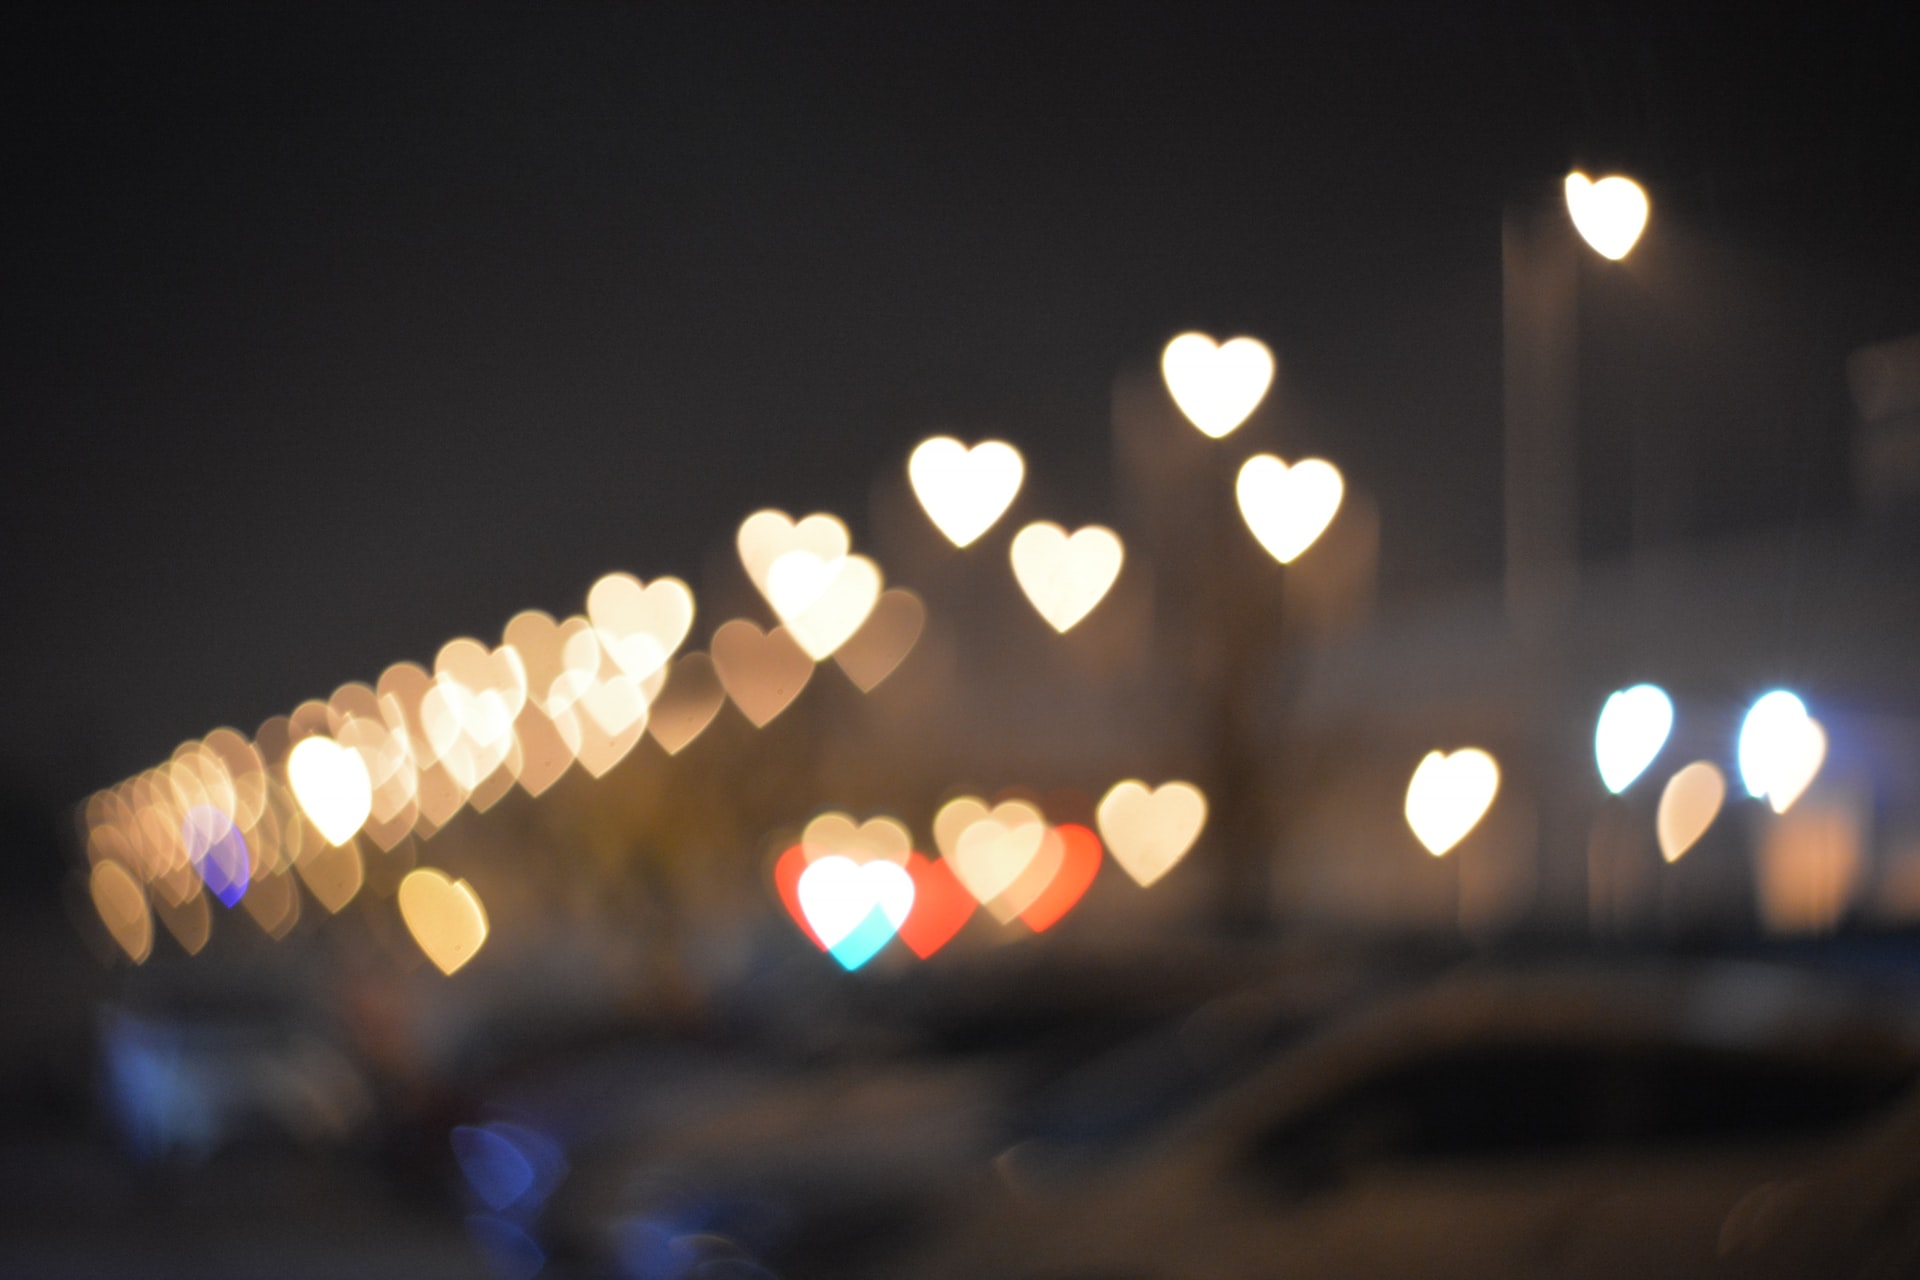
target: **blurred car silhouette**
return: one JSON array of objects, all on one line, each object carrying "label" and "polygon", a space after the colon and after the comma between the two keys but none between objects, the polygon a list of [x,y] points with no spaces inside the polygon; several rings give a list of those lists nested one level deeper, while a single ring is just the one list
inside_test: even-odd
[{"label": "blurred car silhouette", "polygon": [[999,1190],[976,1215],[961,1215],[925,1274],[985,1280],[1116,1280],[1153,1277],[1416,1276],[1691,1276],[1714,1273],[1729,1212],[1757,1188],[1804,1170],[1902,1097],[1920,1068],[1920,1031],[1906,1014],[1830,981],[1767,966],[1718,964],[1678,972],[1467,972],[1373,1006],[1280,1055],[1133,1158],[1101,1171],[1016,1147],[997,1160]]}]

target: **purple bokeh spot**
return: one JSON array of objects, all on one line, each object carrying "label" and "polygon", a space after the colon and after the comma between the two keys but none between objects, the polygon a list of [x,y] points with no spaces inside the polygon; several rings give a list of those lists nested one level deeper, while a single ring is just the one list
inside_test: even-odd
[{"label": "purple bokeh spot", "polygon": [[227,907],[236,905],[246,890],[250,879],[251,859],[248,846],[229,815],[213,805],[200,805],[189,809],[183,821],[183,838],[189,857],[207,889]]}]

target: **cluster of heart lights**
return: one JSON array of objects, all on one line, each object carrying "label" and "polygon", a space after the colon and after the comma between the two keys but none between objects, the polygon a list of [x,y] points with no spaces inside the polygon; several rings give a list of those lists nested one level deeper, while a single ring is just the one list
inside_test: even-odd
[{"label": "cluster of heart lights", "polygon": [[[1826,758],[1827,734],[1796,694],[1776,689],[1758,698],[1742,721],[1736,751],[1741,777],[1751,797],[1765,800],[1775,814],[1785,814],[1813,782]],[[1658,757],[1671,732],[1675,717],[1671,698],[1656,685],[1640,684],[1615,692],[1604,702],[1595,730],[1596,759],[1604,786],[1615,795],[1623,794]],[[1661,856],[1670,863],[1678,860],[1707,832],[1721,811],[1727,792],[1726,778],[1712,761],[1697,759],[1671,774],[1661,793],[1654,822]]]},{"label": "cluster of heart lights", "polygon": [[[466,636],[444,644],[431,666],[395,663],[373,684],[352,683],[264,724],[252,739],[228,727],[182,745],[166,763],[92,796],[85,810],[93,903],[111,935],[136,963],[150,954],[155,915],[190,954],[205,946],[212,925],[206,897],[244,908],[269,935],[283,938],[300,918],[296,878],[329,913],[342,910],[364,884],[363,840],[390,852],[409,838],[428,839],[467,807],[484,813],[515,787],[538,797],[575,766],[602,777],[649,734],[671,755],[698,738],[727,702],[760,728],[782,713],[830,656],[863,692],[882,683],[918,640],[927,614],[914,592],[891,588],[834,515],[751,514],[736,535],[741,566],[779,620],[769,631],[742,617],[716,627],[706,652],[680,652],[695,618],[694,594],[681,580],[608,573],[589,590],[584,614],[558,620],[538,610],[514,616],[496,646]],[[942,874],[992,915],[1045,929],[1076,900],[1100,862],[1099,838],[1082,828],[1053,826],[1011,804],[945,823],[956,843],[917,877],[911,849],[897,864],[907,875],[857,868],[896,861],[870,858],[846,870],[826,856],[805,897],[820,913],[810,931],[843,958],[857,954],[873,928],[927,945],[912,903],[931,919]],[[1024,461],[1011,444],[935,437],[912,451],[908,479],[932,523],[958,548],[975,543],[1010,508],[1024,480]],[[1120,537],[1097,524],[1074,531],[1040,520],[1021,528],[1009,545],[1015,579],[1035,610],[1059,633],[1073,628],[1107,596],[1125,561]],[[1173,402],[1210,439],[1224,438],[1257,409],[1273,381],[1274,358],[1261,342],[1187,333],[1167,345],[1162,366]],[[1258,455],[1243,463],[1237,487],[1241,513],[1256,539],[1283,564],[1303,553],[1335,516],[1343,483],[1330,463]],[[1151,791],[1127,782],[1102,802],[1107,850],[1144,885],[1184,853],[1204,818],[1204,799],[1186,783]],[[451,974],[486,940],[486,911],[471,886],[424,866],[404,878],[398,900],[403,922],[429,959]],[[870,908],[842,932],[834,906],[865,894]]]},{"label": "cluster of heart lights", "polygon": [[864,965],[896,938],[922,961],[944,948],[982,909],[1003,926],[1016,921],[1035,934],[1048,930],[1083,898],[1108,854],[1139,886],[1150,886],[1186,856],[1206,823],[1206,798],[1190,783],[1172,781],[1155,788],[1133,779],[1111,787],[1095,810],[1099,834],[1077,823],[1053,824],[1029,801],[1012,799],[995,804],[967,795],[948,801],[933,818],[932,833],[939,857],[917,853],[907,827],[887,816],[860,822],[842,812],[817,816],[773,864],[776,893],[802,934],[849,971]]}]

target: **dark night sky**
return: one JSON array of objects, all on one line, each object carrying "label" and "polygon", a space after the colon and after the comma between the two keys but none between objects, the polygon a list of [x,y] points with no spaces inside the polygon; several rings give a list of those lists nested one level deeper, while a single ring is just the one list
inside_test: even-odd
[{"label": "dark night sky", "polygon": [[[1264,336],[1282,358],[1288,441],[1332,457],[1382,504],[1387,588],[1404,592],[1491,576],[1500,552],[1499,223],[1508,202],[1551,198],[1570,164],[1635,173],[1654,194],[1644,306],[1705,349],[1697,458],[1714,462],[1676,535],[1845,511],[1843,354],[1858,343],[1920,330],[1920,181],[1914,164],[1920,36],[1910,3],[1689,17],[1672,6],[955,6],[328,3],[41,6],[0,19],[0,91],[6,99],[4,467],[6,768],[68,799],[161,758],[179,739],[269,715],[465,633],[489,636],[524,606],[568,613],[607,568],[699,577],[709,549],[760,504],[863,516],[873,479],[934,428],[1016,440],[1074,522],[1104,516],[1109,383],[1183,327]],[[1761,431],[1743,417],[1747,403],[1787,406]]]}]

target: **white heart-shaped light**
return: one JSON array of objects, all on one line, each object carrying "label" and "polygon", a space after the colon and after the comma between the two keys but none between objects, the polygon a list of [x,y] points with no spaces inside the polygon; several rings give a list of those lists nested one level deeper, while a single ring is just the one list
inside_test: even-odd
[{"label": "white heart-shaped light", "polygon": [[1797,696],[1785,690],[1773,690],[1757,700],[1744,719],[1736,748],[1742,780],[1751,796],[1766,798],[1777,813],[1785,813],[1818,773],[1827,750],[1826,735]]},{"label": "white heart-shaped light", "polygon": [[1621,794],[1653,762],[1669,736],[1674,716],[1672,701],[1664,691],[1653,684],[1641,684],[1611,693],[1604,704],[1596,726],[1595,753],[1603,783],[1612,794]]},{"label": "white heart-shaped light", "polygon": [[912,878],[903,865],[882,859],[859,864],[845,856],[831,855],[812,861],[800,875],[796,892],[808,925],[829,951],[836,947],[865,922],[876,907],[897,932],[910,914],[915,894]]},{"label": "white heart-shaped light", "polygon": [[922,442],[911,455],[908,470],[912,487],[930,519],[956,547],[965,547],[977,539],[1005,512],[1017,494],[1024,476],[1023,458],[1013,447],[1001,441],[983,441],[970,449],[951,437],[935,437]]},{"label": "white heart-shaped light", "polygon": [[799,550],[785,554],[770,567],[767,593],[796,643],[816,662],[825,660],[861,628],[879,597],[883,583],[878,566],[862,555],[848,555],[824,564],[811,551]]},{"label": "white heart-shaped light", "polygon": [[1192,332],[1176,336],[1163,351],[1162,372],[1171,396],[1186,417],[1205,435],[1218,440],[1236,428],[1256,409],[1270,388],[1275,366],[1270,350],[1256,339],[1241,336],[1219,345],[1207,334]]},{"label": "white heart-shaped light", "polygon": [[1143,887],[1154,883],[1185,856],[1196,840],[1206,820],[1207,806],[1201,790],[1185,782],[1169,782],[1156,789],[1134,779],[1115,784],[1100,802],[1096,814],[1100,833],[1113,857],[1130,876]]},{"label": "white heart-shaped light", "polygon": [[334,846],[344,845],[361,829],[372,811],[372,783],[360,754],[324,736],[312,736],[297,742],[287,760],[288,780],[299,806],[322,835]]},{"label": "white heart-shaped light", "polygon": [[1696,761],[1677,771],[1663,789],[1656,816],[1656,833],[1663,858],[1670,863],[1676,861],[1704,835],[1719,813],[1725,797],[1726,785],[1721,771],[1710,762]]},{"label": "white heart-shaped light", "polygon": [[695,604],[691,590],[680,580],[666,576],[646,585],[628,573],[612,573],[600,578],[589,591],[586,610],[602,647],[629,676],[642,681],[659,671],[683,641],[694,618]]},{"label": "white heart-shaped light", "polygon": [[1305,459],[1289,468],[1279,457],[1262,454],[1248,459],[1239,472],[1237,483],[1238,504],[1246,524],[1269,553],[1281,563],[1289,563],[1312,545],[1332,520],[1342,501],[1344,486],[1339,471],[1321,459]]},{"label": "white heart-shaped light", "polygon": [[1499,770],[1490,754],[1475,748],[1465,748],[1449,754],[1432,750],[1420,763],[1412,777],[1406,797],[1405,812],[1408,823],[1421,843],[1435,856],[1443,855],[1460,841],[1474,827],[1489,808],[1498,789]]},{"label": "white heart-shaped light", "polygon": [[814,513],[796,523],[782,511],[768,509],[753,513],[742,524],[738,532],[736,544],[743,567],[758,591],[767,595],[769,570],[782,556],[795,551],[809,551],[822,563],[831,563],[850,552],[850,536],[844,523],[829,513]]},{"label": "white heart-shaped light", "polygon": [[1570,215],[1578,232],[1595,251],[1612,260],[1622,260],[1637,242],[1648,220],[1650,205],[1646,192],[1633,180],[1620,176],[1609,176],[1595,183],[1576,170],[1565,179],[1565,196]]},{"label": "white heart-shaped light", "polygon": [[1042,618],[1062,634],[1083,619],[1106,595],[1121,570],[1124,554],[1120,540],[1110,529],[1088,525],[1070,536],[1059,526],[1045,521],[1026,526],[1014,539],[1011,548],[1012,567],[1021,588]]}]

